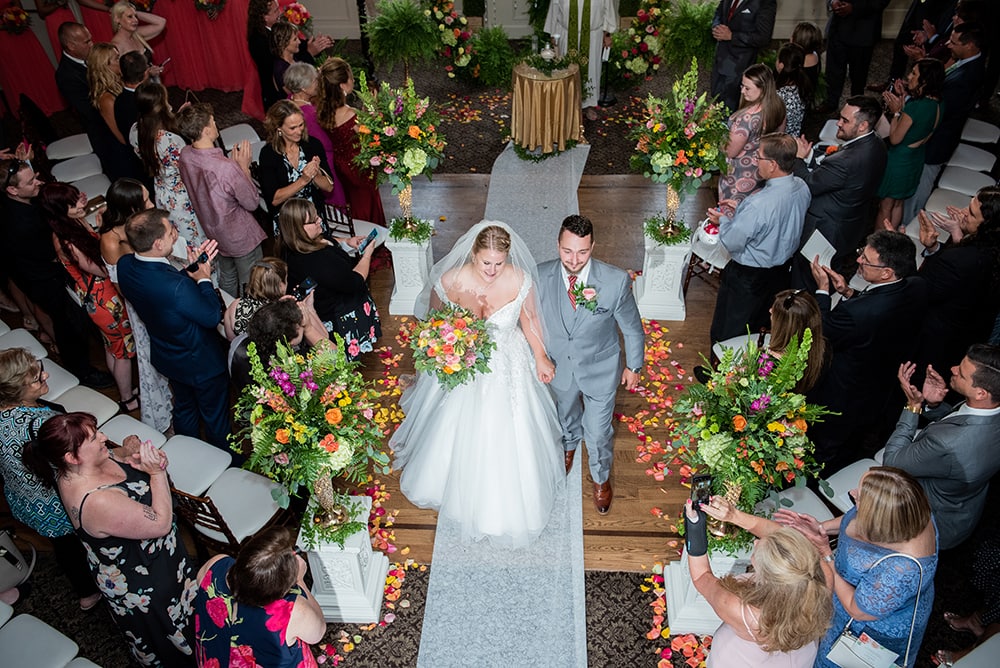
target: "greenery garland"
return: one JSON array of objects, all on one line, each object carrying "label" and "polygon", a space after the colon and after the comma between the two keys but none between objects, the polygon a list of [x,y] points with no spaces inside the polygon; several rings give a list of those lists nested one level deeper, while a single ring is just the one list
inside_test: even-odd
[{"label": "greenery garland", "polygon": [[389,225],[389,231],[390,237],[394,240],[407,240],[416,244],[421,244],[427,242],[433,234],[434,228],[432,222],[426,219],[408,218],[397,217],[392,219]]},{"label": "greenery garland", "polygon": [[670,219],[659,213],[646,219],[644,223],[644,233],[651,239],[664,246],[678,245],[690,239],[692,231],[682,222]]},{"label": "greenery garland", "polygon": [[565,150],[556,149],[549,153],[544,153],[536,154],[528,150],[514,142],[514,150],[516,155],[522,160],[534,163],[538,163],[561,154],[572,149],[577,146],[578,142],[570,139],[565,142]]},{"label": "greenery garland", "polygon": [[588,62],[587,57],[579,55],[577,51],[570,51],[561,58],[546,60],[538,54],[531,54],[520,61],[543,73],[547,76],[551,76],[554,71],[567,69],[571,65],[575,63],[580,67],[581,71],[587,66]]}]

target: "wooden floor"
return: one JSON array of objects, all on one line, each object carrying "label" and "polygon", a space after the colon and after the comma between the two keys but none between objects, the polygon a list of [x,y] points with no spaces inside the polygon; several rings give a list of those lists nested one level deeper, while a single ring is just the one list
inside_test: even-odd
[{"label": "wooden floor", "polygon": [[[583,505],[585,568],[602,570],[639,571],[648,569],[655,561],[676,558],[676,551],[668,546],[669,539],[677,537],[670,531],[670,522],[653,516],[652,507],[659,507],[674,517],[688,494],[673,475],[659,483],[645,473],[646,465],[635,462],[637,438],[623,425],[616,422],[614,466],[611,479],[615,495],[611,511],[603,517],[595,511],[591,495],[592,488],[584,458]],[[637,176],[584,176],[578,193],[581,213],[591,218],[595,226],[595,257],[626,269],[641,270],[643,256],[642,221],[647,216],[662,210],[666,189]],[[445,255],[458,237],[484,216],[489,175],[442,175],[430,182],[414,185],[414,215],[436,221],[437,231],[432,243],[436,259]],[[671,357],[689,374],[709,347],[708,332],[715,300],[715,290],[696,278],[691,284],[687,297],[687,319],[683,322],[662,322],[673,342]],[[413,507],[398,490],[398,476],[392,473],[385,481],[391,497],[385,507],[399,510],[395,528],[396,546],[409,548],[407,556],[421,563],[431,563],[436,513]],[[391,271],[379,271],[371,277],[372,292],[383,313],[383,343],[400,349],[394,338],[401,321],[387,314],[392,283]],[[710,191],[703,189],[685,201],[686,219],[700,221],[711,199]],[[646,406],[645,399],[620,390],[614,412],[632,415]],[[409,372],[412,366],[408,353],[403,355],[399,372]],[[370,361],[365,375],[378,376],[382,368]],[[387,205],[395,205],[395,198],[385,191],[383,199]],[[386,206],[389,218],[399,213],[397,206]],[[654,439],[663,437],[664,430],[649,430]]]}]

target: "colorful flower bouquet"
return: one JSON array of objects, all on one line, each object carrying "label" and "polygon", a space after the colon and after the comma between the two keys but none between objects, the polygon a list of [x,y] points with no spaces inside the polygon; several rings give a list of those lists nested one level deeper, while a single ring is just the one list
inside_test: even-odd
[{"label": "colorful flower bouquet", "polygon": [[[335,346],[322,340],[305,356],[279,342],[276,356],[266,363],[259,358],[254,343],[247,346],[254,383],[244,390],[237,403],[237,416],[247,416],[248,424],[230,437],[232,449],[239,451],[243,441],[248,435],[253,448],[247,463],[248,468],[281,484],[275,499],[281,507],[288,508],[290,495],[298,493],[300,487],[313,492],[319,479],[337,476],[357,484],[367,479],[369,461],[385,473],[389,472],[388,455],[382,451],[383,429],[375,420],[378,394],[356,370],[357,364],[346,359],[342,337],[336,336]],[[358,528],[346,524],[322,537],[328,540],[341,540]]]},{"label": "colorful flower bouquet", "polygon": [[300,39],[306,39],[312,35],[312,18],[310,13],[305,6],[298,2],[290,2],[283,0],[279,0],[279,6],[281,10],[281,17],[285,20],[299,28],[299,35]]},{"label": "colorful flower bouquet", "polygon": [[[472,50],[471,46],[472,34],[468,27],[467,18],[455,10],[454,3],[449,0],[440,1],[424,0],[424,14],[434,22],[439,33],[441,44],[438,54],[449,62],[445,67],[449,78],[454,78],[456,73],[465,73],[472,60]],[[472,72],[468,72],[473,77],[477,75]]]},{"label": "colorful flower bouquet", "polygon": [[662,35],[667,29],[668,12],[665,8],[667,4],[666,0],[642,0],[630,28],[626,31],[615,32],[612,36],[611,67],[616,68],[622,78],[631,83],[637,83],[644,78],[648,78],[659,70],[664,59],[664,43]]},{"label": "colorful flower bouquet", "polygon": [[[776,493],[788,484],[804,485],[808,476],[814,476],[819,468],[813,457],[814,446],[807,436],[808,425],[830,412],[822,407],[807,403],[804,396],[792,391],[805,370],[812,341],[811,330],[806,329],[801,344],[794,337],[780,359],[774,357],[751,341],[743,349],[727,349],[706,384],[691,384],[675,402],[670,426],[676,452],[665,454],[668,465],[677,466],[683,482],[688,482],[692,475],[706,473],[713,475],[713,493],[722,494],[742,510],[753,514],[756,504],[768,497],[777,502]],[[730,550],[749,547],[753,537],[744,530],[715,540],[715,546]]]},{"label": "colorful flower bouquet", "polygon": [[443,387],[450,390],[469,381],[477,374],[489,371],[488,361],[495,346],[488,334],[485,321],[477,317],[465,308],[447,305],[440,309],[431,311],[426,319],[414,323],[408,335],[416,370],[434,375]]},{"label": "colorful flower bouquet", "polygon": [[21,34],[30,27],[30,17],[26,11],[18,4],[12,3],[0,11],[0,28],[7,32],[14,34]]}]

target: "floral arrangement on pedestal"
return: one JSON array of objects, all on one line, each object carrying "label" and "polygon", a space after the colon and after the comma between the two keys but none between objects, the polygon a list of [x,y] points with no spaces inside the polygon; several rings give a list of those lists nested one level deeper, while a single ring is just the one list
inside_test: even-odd
[{"label": "floral arrangement on pedestal", "polygon": [[440,37],[439,55],[449,62],[445,67],[448,78],[454,78],[457,73],[468,73],[471,77],[476,78],[478,71],[466,72],[472,60],[471,42],[473,35],[469,29],[467,18],[456,10],[453,2],[449,0],[438,1],[430,0],[424,0],[424,14],[433,21]]},{"label": "floral arrangement on pedestal", "polygon": [[[443,158],[444,138],[437,130],[439,116],[430,106],[429,99],[417,97],[412,79],[407,78],[404,87],[394,89],[384,80],[376,90],[370,90],[364,71],[358,73],[358,83],[355,90],[360,102],[357,112],[357,129],[360,149],[355,162],[363,168],[373,170],[377,181],[391,183],[393,194],[398,196],[403,215],[401,219],[393,219],[389,232],[401,225],[410,225],[414,219],[412,211],[412,180],[419,175],[425,175],[430,179],[433,172]],[[413,224],[425,231],[421,221]]]},{"label": "floral arrangement on pedestal", "polygon": [[14,34],[21,34],[29,28],[30,24],[30,16],[18,3],[11,3],[0,12],[0,28],[9,33]]},{"label": "floral arrangement on pedestal", "polygon": [[485,321],[477,317],[469,310],[458,306],[446,305],[440,309],[431,311],[424,320],[416,321],[411,324],[406,336],[413,351],[414,366],[417,371],[430,373],[436,377],[441,386],[449,390],[467,382],[479,374],[490,371],[488,363],[495,346],[488,333]]},{"label": "floral arrangement on pedestal", "polygon": [[[305,356],[279,342],[276,355],[267,362],[260,359],[253,342],[248,347],[253,384],[244,389],[236,405],[237,415],[246,416],[249,423],[230,437],[233,449],[238,451],[247,436],[253,447],[247,463],[248,468],[281,484],[275,499],[279,506],[287,509],[290,497],[303,488],[316,495],[333,497],[334,502],[342,501],[346,495],[333,493],[331,481],[334,476],[356,484],[367,480],[370,463],[385,473],[389,472],[389,456],[382,451],[383,429],[375,419],[379,393],[356,371],[357,363],[348,361],[344,352],[342,338],[335,335],[335,342],[321,341]],[[364,526],[352,521],[324,526],[312,522],[305,522],[303,528],[312,537],[339,542]]]},{"label": "floral arrangement on pedestal", "polygon": [[279,0],[279,6],[281,14],[281,18],[298,27],[300,39],[306,39],[312,35],[312,18],[310,13],[306,7],[298,2],[292,2],[288,0]]},{"label": "floral arrangement on pedestal", "polygon": [[[813,457],[814,447],[807,434],[809,425],[829,412],[825,408],[806,402],[806,398],[793,390],[805,370],[812,341],[812,330],[806,329],[801,342],[794,338],[780,357],[775,357],[752,341],[743,349],[727,349],[707,382],[689,385],[674,403],[670,428],[675,450],[664,454],[667,464],[678,467],[682,482],[688,482],[693,475],[706,473],[713,475],[713,493],[725,495],[728,500],[746,512],[753,513],[757,504],[769,496],[775,501],[777,492],[787,485],[804,485],[808,476],[815,476],[819,468]],[[750,547],[753,537],[745,531],[736,530],[710,539],[712,546],[730,551]]]},{"label": "floral arrangement on pedestal", "polygon": [[[728,139],[727,115],[722,103],[713,103],[706,92],[697,95],[698,63],[694,59],[688,72],[675,82],[664,97],[658,98],[650,94],[645,103],[645,113],[632,128],[629,136],[636,141],[636,151],[630,158],[630,167],[652,181],[667,184],[666,211],[665,218],[668,229],[683,225],[675,219],[683,195],[694,191],[716,171],[723,171],[727,168],[726,157],[721,148]],[[664,234],[671,236],[670,229],[664,230]]]},{"label": "floral arrangement on pedestal", "polygon": [[613,70],[612,76],[619,77],[630,85],[634,85],[658,72],[665,58],[663,35],[668,28],[667,0],[642,0],[629,30],[618,31],[612,34],[612,43],[609,67]]}]

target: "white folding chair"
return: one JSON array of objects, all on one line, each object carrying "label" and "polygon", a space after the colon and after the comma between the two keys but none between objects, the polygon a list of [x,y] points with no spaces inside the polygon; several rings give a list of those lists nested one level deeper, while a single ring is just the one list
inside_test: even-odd
[{"label": "white folding chair", "polygon": [[13,615],[13,610],[12,606],[0,600],[0,628],[9,621]]},{"label": "white folding chair", "polygon": [[975,147],[961,142],[958,147],[948,161],[949,165],[957,166],[984,172],[988,172],[992,171],[997,159],[994,154],[981,148]]},{"label": "white folding chair", "polygon": [[961,140],[974,143],[983,144],[995,144],[1000,138],[1000,127],[977,119],[968,118],[962,130]]},{"label": "white folding chair", "polygon": [[54,179],[61,182],[68,183],[72,183],[102,173],[102,167],[98,156],[91,152],[90,154],[74,157],[59,163],[52,166],[51,172]]},{"label": "white folding chair", "polygon": [[232,461],[231,454],[200,439],[188,436],[176,435],[167,440],[162,449],[168,456],[168,473],[175,488],[192,495],[201,496],[219,477]]},{"label": "white folding chair", "polygon": [[965,194],[970,197],[976,194],[980,188],[997,184],[997,180],[991,176],[975,170],[953,165],[947,165],[942,172],[938,182],[939,187]]},{"label": "white folding chair", "polygon": [[45,151],[47,158],[52,161],[64,160],[93,153],[93,148],[88,136],[82,133],[59,139],[47,145]]},{"label": "white folding chair", "polygon": [[27,330],[22,328],[16,328],[0,336],[0,350],[5,350],[15,348],[25,348],[38,359],[43,359],[47,357],[48,353],[47,349]]},{"label": "white folding chair", "polygon": [[63,668],[77,655],[79,648],[75,642],[51,626],[29,614],[19,614],[12,619],[0,629],[0,664],[12,667],[30,666],[34,668]]},{"label": "white folding chair", "polygon": [[167,440],[166,436],[154,428],[126,414],[119,414],[101,426],[101,431],[111,440],[121,445],[125,438],[131,435],[136,435],[142,442],[149,441],[156,447],[161,449]]},{"label": "white folding chair", "polygon": [[76,376],[49,359],[47,359],[42,362],[44,369],[49,375],[47,382],[49,390],[42,398],[53,402],[55,397],[62,395],[70,389],[79,385],[79,380]]},{"label": "white folding chair", "polygon": [[864,473],[870,468],[879,464],[873,459],[862,459],[831,475],[826,481],[833,490],[833,498],[829,499],[832,504],[845,513],[852,508],[854,504],[848,494],[852,490],[857,488]]},{"label": "white folding chair", "polygon": [[100,668],[99,665],[84,657],[77,657],[66,666],[66,668]]},{"label": "white folding chair", "polygon": [[[809,514],[821,522],[833,518],[833,514],[820,497],[805,486],[793,487],[778,493],[779,500],[791,502],[790,506],[783,503],[779,506],[800,513]],[[766,499],[757,505],[760,510],[773,512],[778,509],[771,499]]]},{"label": "white folding chair", "polygon": [[954,662],[953,668],[995,668],[1000,654],[1000,635],[994,635],[960,659]]},{"label": "white folding chair", "polygon": [[260,138],[252,126],[246,123],[240,123],[224,129],[220,131],[220,137],[227,153],[232,150],[233,146],[242,141],[246,140],[252,143],[260,141]]},{"label": "white folding chair", "polygon": [[882,465],[884,460],[884,456],[885,448],[883,447],[873,457],[876,462],[880,465]]},{"label": "white folding chair", "polygon": [[834,145],[838,145],[842,143],[840,139],[836,137],[837,131],[837,119],[829,119],[824,124],[819,134],[819,143]]},{"label": "white folding chair", "polygon": [[970,196],[963,193],[948,189],[939,187],[933,191],[924,207],[928,211],[935,211],[941,213],[946,213],[948,205],[958,208],[964,208],[968,206],[970,201]]},{"label": "white folding chair", "polygon": [[[712,353],[715,359],[721,359],[724,349],[735,349],[746,348],[751,341],[758,342],[760,335],[759,333],[754,333],[737,336],[720,342],[714,343],[712,347]],[[771,337],[770,333],[765,333],[763,337],[763,343],[761,347],[767,347]]]},{"label": "white folding chair", "polygon": [[11,327],[4,321],[0,319],[0,336],[8,333],[11,331]]},{"label": "white folding chair", "polygon": [[66,407],[67,412],[84,412],[93,415],[100,427],[119,412],[119,404],[98,391],[82,385],[78,385],[69,389],[51,400]]},{"label": "white folding chair", "polygon": [[93,198],[99,195],[104,196],[110,187],[111,183],[108,177],[103,173],[99,173],[94,175],[88,176],[80,180],[70,183],[81,191],[87,193],[89,197]]}]

